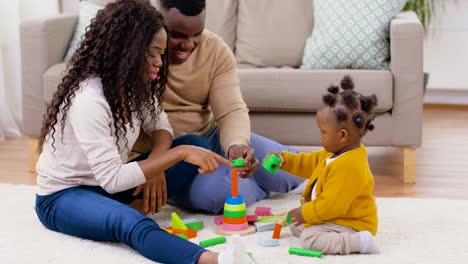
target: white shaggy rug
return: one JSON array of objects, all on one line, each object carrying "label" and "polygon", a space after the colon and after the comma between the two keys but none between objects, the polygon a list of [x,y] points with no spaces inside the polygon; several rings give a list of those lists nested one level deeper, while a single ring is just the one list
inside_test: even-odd
[{"label": "white shaggy rug", "polygon": [[[298,239],[291,235],[289,228],[283,228],[279,248],[265,248],[256,244],[256,237],[267,233],[259,233],[244,237],[248,251],[252,252],[257,263],[276,263],[280,264],[293,263],[392,263],[468,263],[468,201],[456,200],[393,198],[378,198],[379,220],[379,231],[376,239],[382,250],[381,254],[373,255],[326,256],[320,259],[288,255],[289,246],[298,246]],[[33,209],[34,203],[34,186],[0,184],[0,204],[2,211],[0,222],[0,263],[10,264],[15,263],[50,263],[54,264],[71,263],[110,263],[115,264],[126,263],[153,263],[126,246],[118,243],[106,243],[80,239],[47,230],[38,220]],[[175,210],[182,218],[195,217],[204,220],[206,226],[192,242],[196,242],[217,236],[213,231],[213,216],[190,214],[171,206],[166,206],[162,212],[154,216],[155,222],[164,223],[170,220],[170,213]],[[271,206],[274,210],[294,208],[298,205],[298,195],[274,195],[271,199],[260,202],[247,209],[251,214],[256,206]],[[208,248],[214,251],[220,251],[227,245],[223,244]]]}]

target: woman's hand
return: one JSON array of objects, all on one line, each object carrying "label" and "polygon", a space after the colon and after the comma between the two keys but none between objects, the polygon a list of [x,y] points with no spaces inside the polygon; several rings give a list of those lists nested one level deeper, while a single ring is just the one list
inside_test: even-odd
[{"label": "woman's hand", "polygon": [[132,196],[136,196],[143,191],[142,209],[145,214],[151,213],[155,213],[159,211],[163,205],[165,205],[167,201],[167,191],[165,174],[163,173],[151,178],[150,180],[136,188]]},{"label": "woman's hand", "polygon": [[229,167],[233,167],[230,161],[211,151],[200,147],[188,145],[181,145],[183,153],[183,160],[191,164],[199,166],[198,172],[203,173],[212,173],[218,169],[220,163],[224,164]]},{"label": "woman's hand", "polygon": [[243,145],[232,145],[228,150],[228,155],[229,159],[234,160],[232,159],[242,158],[244,159],[245,167],[241,168],[238,168],[240,177],[245,178],[246,178],[252,175],[256,170],[259,166],[259,162],[257,158],[256,157],[255,150],[249,146]]},{"label": "woman's hand", "polygon": [[297,226],[305,223],[305,221],[302,215],[301,208],[303,207],[300,207],[293,209],[288,212],[288,213],[291,217],[291,224],[294,224],[292,225]]}]

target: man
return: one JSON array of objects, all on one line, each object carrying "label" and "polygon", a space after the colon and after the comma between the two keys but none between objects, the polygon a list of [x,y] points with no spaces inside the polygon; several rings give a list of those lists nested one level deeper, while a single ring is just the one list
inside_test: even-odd
[{"label": "man", "polygon": [[[169,36],[169,74],[166,88],[164,106],[176,137],[187,134],[198,134],[204,137],[215,152],[231,159],[245,158],[246,167],[240,171],[239,195],[242,195],[247,206],[268,197],[269,192],[289,192],[304,181],[281,171],[274,175],[259,167],[259,161],[270,151],[297,151],[250,132],[250,122],[246,105],[241,95],[234,56],[228,46],[215,34],[205,29],[205,0],[160,0],[160,8],[168,26]],[[215,173],[198,175],[193,182],[172,199],[170,203],[184,207],[216,213],[222,212],[226,196],[231,194],[231,169],[222,165]]]}]

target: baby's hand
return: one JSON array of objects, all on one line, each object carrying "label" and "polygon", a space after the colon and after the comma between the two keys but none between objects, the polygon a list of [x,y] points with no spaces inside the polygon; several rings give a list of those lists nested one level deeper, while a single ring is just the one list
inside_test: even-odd
[{"label": "baby's hand", "polygon": [[301,209],[302,207],[303,206],[296,208],[289,211],[288,213],[291,217],[291,224],[294,224],[292,225],[297,226],[305,223],[305,221],[302,215]]},{"label": "baby's hand", "polygon": [[266,159],[271,155],[275,155],[280,158],[280,162],[279,166],[281,167],[282,166],[284,162],[284,158],[281,152],[270,152],[263,158],[262,163],[265,162]]},{"label": "baby's hand", "polygon": [[278,152],[269,152],[264,158],[262,162],[262,167],[266,170],[273,174],[275,174],[281,167],[284,161],[284,158],[282,154]]}]

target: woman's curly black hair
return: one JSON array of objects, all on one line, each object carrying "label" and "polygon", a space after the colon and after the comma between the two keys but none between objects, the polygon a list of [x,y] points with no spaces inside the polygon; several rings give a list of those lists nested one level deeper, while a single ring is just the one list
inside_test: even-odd
[{"label": "woman's curly black hair", "polygon": [[359,132],[360,136],[364,136],[368,130],[371,131],[375,128],[372,122],[375,117],[374,108],[377,104],[377,98],[375,94],[369,96],[365,96],[353,90],[354,88],[354,84],[351,77],[347,75],[341,80],[340,85],[343,91],[340,92],[340,87],[336,86],[331,86],[326,90],[329,92],[322,97],[323,103],[334,110],[338,123],[344,123],[351,120],[353,125]]},{"label": "woman's curly black hair", "polygon": [[[39,149],[41,150],[46,137],[50,134],[53,146],[55,139],[56,125],[60,122],[62,134],[65,124],[67,113],[80,83],[91,77],[101,77],[103,93],[112,112],[113,124],[118,143],[119,137],[125,138],[127,131],[124,123],[129,122],[130,128],[134,129],[132,118],[134,114],[141,124],[143,120],[142,115],[143,111],[148,110],[154,122],[162,110],[162,103],[168,71],[168,51],[162,57],[162,64],[157,79],[146,84],[143,78],[147,72],[147,59],[149,55],[149,47],[155,34],[163,28],[167,31],[167,27],[160,12],[146,0],[120,0],[108,5],[97,13],[96,17],[92,20],[79,46],[67,66],[67,70],[45,113],[39,139]],[[155,107],[157,99],[160,103]]]}]

